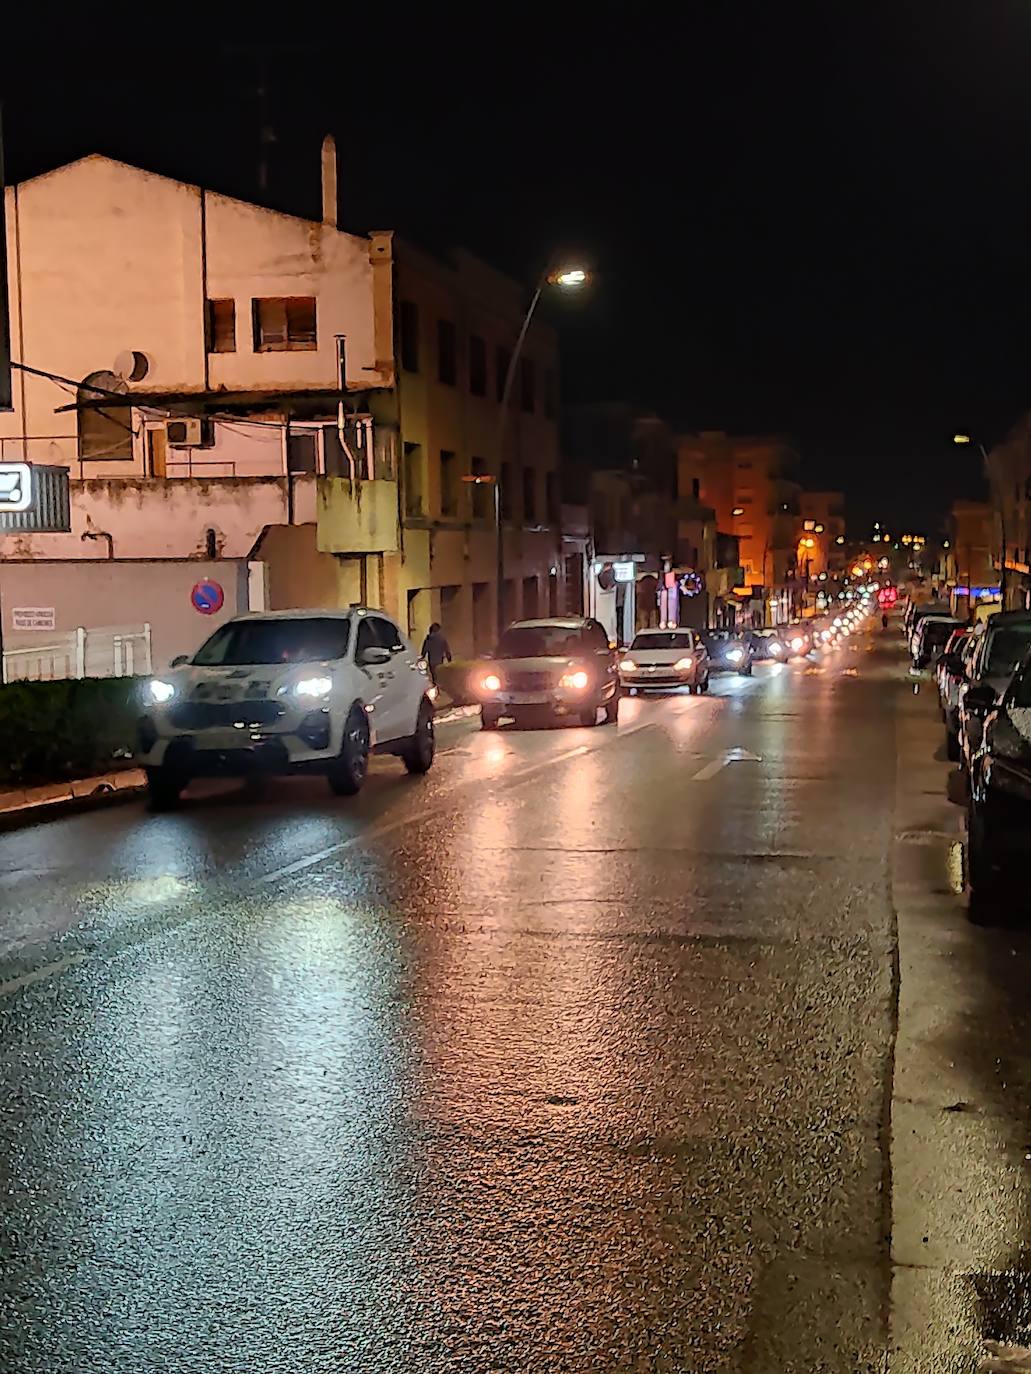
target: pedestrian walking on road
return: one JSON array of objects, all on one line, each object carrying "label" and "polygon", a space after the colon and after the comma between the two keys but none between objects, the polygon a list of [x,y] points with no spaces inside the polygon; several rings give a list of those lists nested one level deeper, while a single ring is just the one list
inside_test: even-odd
[{"label": "pedestrian walking on road", "polygon": [[430,626],[422,647],[422,657],[426,660],[433,683],[437,686],[437,671],[444,662],[452,662],[453,656],[448,641],[439,622],[433,622]]}]

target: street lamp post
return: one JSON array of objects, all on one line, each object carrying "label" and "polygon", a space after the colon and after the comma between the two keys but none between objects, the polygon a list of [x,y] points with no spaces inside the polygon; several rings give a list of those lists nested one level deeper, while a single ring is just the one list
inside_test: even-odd
[{"label": "street lamp post", "polygon": [[[996,476],[988,452],[982,442],[973,439],[969,434],[958,433],[953,436],[956,445],[967,445],[974,444],[981,452],[990,487],[997,494],[999,511],[1001,548],[999,589],[1001,609],[1005,611],[1008,582],[1006,561],[1007,555],[1006,523],[1005,514],[1005,497],[1001,483]],[[968,607],[972,606],[972,588],[968,568]]]},{"label": "street lamp post", "polygon": [[504,536],[501,505],[501,475],[510,396],[528,330],[545,287],[550,284],[566,289],[576,289],[588,283],[588,274],[584,269],[576,267],[557,269],[553,260],[542,275],[532,296],[508,362],[499,407],[496,437],[496,448],[498,469],[495,485],[496,565],[496,625],[498,639],[504,630]]}]

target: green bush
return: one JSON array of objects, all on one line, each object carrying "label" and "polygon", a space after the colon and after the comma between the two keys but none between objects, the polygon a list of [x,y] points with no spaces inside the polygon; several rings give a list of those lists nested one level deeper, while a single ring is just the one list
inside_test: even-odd
[{"label": "green bush", "polygon": [[134,747],[136,722],[141,712],[139,679],[125,678],[13,683],[0,688],[0,784],[23,786],[87,777],[123,763]]}]

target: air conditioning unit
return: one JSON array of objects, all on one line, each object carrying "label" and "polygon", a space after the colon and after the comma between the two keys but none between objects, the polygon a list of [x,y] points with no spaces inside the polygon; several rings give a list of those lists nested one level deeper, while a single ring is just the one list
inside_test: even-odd
[{"label": "air conditioning unit", "polygon": [[210,420],[197,417],[169,418],[165,423],[166,442],[169,448],[182,448],[209,447],[213,442],[213,427]]}]

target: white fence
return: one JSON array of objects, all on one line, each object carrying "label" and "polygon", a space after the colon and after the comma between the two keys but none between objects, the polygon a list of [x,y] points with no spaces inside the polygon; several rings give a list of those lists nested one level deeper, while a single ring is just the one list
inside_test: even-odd
[{"label": "white fence", "polygon": [[106,678],[149,674],[152,670],[151,643],[151,625],[90,629],[82,627],[66,632],[46,632],[40,635],[40,642],[5,649],[3,653],[3,681]]}]

